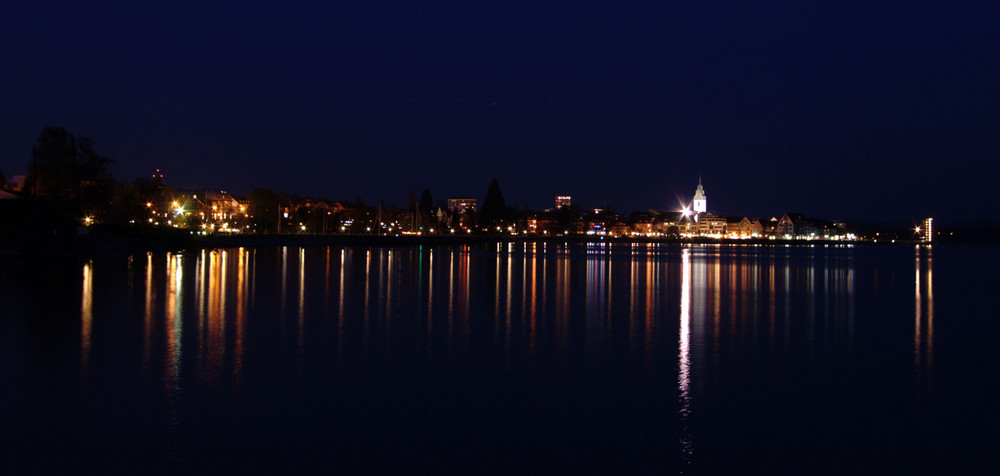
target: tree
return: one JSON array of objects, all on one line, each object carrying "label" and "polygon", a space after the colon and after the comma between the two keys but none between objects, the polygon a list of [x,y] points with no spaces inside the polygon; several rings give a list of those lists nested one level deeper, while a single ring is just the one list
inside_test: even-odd
[{"label": "tree", "polygon": [[491,228],[499,225],[504,221],[506,213],[506,204],[495,177],[490,183],[483,206],[480,212],[480,220],[482,224]]},{"label": "tree", "polygon": [[575,203],[569,206],[561,206],[556,212],[556,220],[559,232],[565,232],[574,229],[576,223],[580,220],[582,213],[582,207],[578,204]]},{"label": "tree", "polygon": [[147,224],[146,219],[150,215],[146,210],[145,203],[140,197],[137,188],[125,183],[117,183],[112,186],[110,196],[110,201],[112,205],[107,213],[102,217],[105,222],[118,225],[135,224],[142,226]]},{"label": "tree", "polygon": [[280,204],[278,196],[272,191],[267,189],[259,188],[250,192],[247,197],[248,203],[248,212],[251,216],[251,220],[253,228],[258,234],[269,233],[273,233],[277,231],[279,222]]},{"label": "tree", "polygon": [[420,211],[426,213],[430,213],[433,209],[433,202],[432,198],[431,193],[428,189],[424,189],[421,194],[418,207]]},{"label": "tree", "polygon": [[82,137],[77,140],[77,151],[78,183],[77,198],[84,212],[89,215],[102,217],[112,212],[112,197],[114,193],[115,184],[110,171],[110,167],[113,163],[112,159],[100,154],[95,150],[94,141],[86,137]]},{"label": "tree", "polygon": [[420,218],[420,222],[424,228],[429,229],[434,228],[438,226],[437,219],[433,212],[434,207],[430,190],[424,189],[421,194],[418,204],[418,211]]},{"label": "tree", "polygon": [[77,172],[76,156],[77,150],[75,137],[63,128],[46,127],[41,132],[32,151],[32,157],[29,163],[27,176],[25,182],[26,189],[36,197],[47,197],[59,199],[70,198],[71,193],[76,189],[78,184],[74,183]]},{"label": "tree", "polygon": [[160,208],[165,203],[170,201],[170,196],[173,196],[172,190],[164,184],[162,179],[158,177],[149,178],[144,176],[134,179],[132,186],[135,190],[138,198],[144,207],[148,203],[150,208]]},{"label": "tree", "polygon": [[28,167],[28,174],[25,181],[26,190],[36,197],[79,201],[84,208],[96,206],[110,196],[112,179],[109,169],[113,162],[110,158],[100,155],[95,149],[93,140],[82,136],[78,141],[71,133],[62,128],[46,127],[41,132],[32,151],[32,157]]}]

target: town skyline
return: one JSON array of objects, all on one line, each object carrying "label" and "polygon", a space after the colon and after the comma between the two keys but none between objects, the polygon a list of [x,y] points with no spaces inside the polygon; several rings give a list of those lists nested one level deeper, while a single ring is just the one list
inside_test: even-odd
[{"label": "town skyline", "polygon": [[[60,167],[75,170],[92,169],[93,176],[76,183],[50,184],[40,196],[29,174],[15,175],[0,184],[0,198],[70,198],[81,206],[83,225],[108,224],[183,228],[212,233],[397,234],[494,233],[492,226],[501,234],[528,235],[631,237],[635,238],[798,239],[855,240],[859,236],[842,220],[794,211],[743,214],[720,212],[708,206],[707,194],[700,174],[693,195],[676,194],[676,207],[619,210],[604,203],[598,207],[580,205],[569,195],[551,195],[554,207],[519,206],[505,200],[494,177],[482,202],[472,194],[433,198],[430,190],[422,189],[418,203],[415,189],[408,190],[405,207],[382,199],[374,203],[324,195],[302,196],[260,186],[246,194],[209,187],[171,187],[160,168],[147,177],[138,177],[132,182],[114,178],[111,169],[115,163],[95,149],[93,139],[76,136],[62,128],[44,128],[31,154],[55,163],[63,161]],[[63,141],[79,144],[78,152],[54,160],[52,145]],[[62,180],[32,161],[27,169],[40,171],[42,180]],[[83,189],[83,195],[63,196],[57,189]],[[275,215],[279,215],[274,223],[253,215]],[[919,227],[914,234],[927,242],[933,234],[921,234]],[[262,193],[267,196],[272,205],[260,205]],[[99,163],[96,169],[86,162]]]},{"label": "town skyline", "polygon": [[[94,141],[84,136],[76,137],[70,132],[58,127],[47,127],[42,131],[32,152],[33,156],[38,155],[39,160],[52,154],[63,155],[50,147],[62,141],[79,144],[80,150],[61,159],[49,158],[49,166],[41,166],[32,159],[26,168],[42,174],[43,180],[80,180],[80,184],[62,183],[59,187],[52,184],[40,196],[36,184],[40,179],[32,179],[30,173],[2,177],[0,191],[8,191],[2,198],[58,198],[61,194],[55,191],[61,187],[77,188],[97,180],[108,186],[142,189],[154,184],[159,191],[156,198],[145,204],[148,211],[162,209],[164,218],[168,217],[173,209],[183,210],[185,204],[193,201],[205,204],[205,195],[232,197],[234,209],[246,215],[249,196],[256,192],[264,191],[282,196],[288,203],[285,209],[295,209],[302,203],[322,202],[359,207],[374,207],[378,209],[411,210],[417,207],[415,189],[408,189],[405,207],[394,202],[381,199],[367,203],[361,196],[352,201],[344,197],[336,198],[324,194],[304,196],[259,186],[248,192],[228,191],[218,187],[182,187],[171,185],[162,169],[155,169],[150,176],[136,177],[132,182],[113,177],[114,160],[103,155],[93,147]],[[608,205],[606,201],[598,206],[573,202],[571,195],[552,194],[554,207],[517,206],[516,202],[505,202],[494,177],[482,203],[474,194],[452,195],[433,199],[430,189],[421,189],[420,208],[461,214],[466,210],[479,213],[479,207],[490,201],[492,193],[500,195],[501,207],[525,213],[558,212],[563,208],[572,209],[578,219],[588,214],[597,215],[607,212],[622,217],[638,213],[675,215],[674,222],[678,224],[686,220],[696,224],[700,215],[718,219],[733,218],[733,213],[718,214],[716,210],[708,208],[707,194],[699,174],[697,186],[689,198],[682,194],[675,194],[676,205],[661,208],[651,207],[629,210],[622,210]],[[96,160],[99,164],[93,177],[74,179],[66,178],[56,179],[51,169],[54,164],[61,163],[58,167],[79,170],[89,168],[82,162]],[[100,208],[127,208],[129,204],[121,203],[120,192],[112,192]],[[770,216],[772,222],[780,215],[803,215],[799,212],[785,212],[774,214],[744,214],[743,218],[751,217],[765,221]],[[89,216],[85,224],[92,224],[96,214],[85,211]],[[200,210],[203,220],[205,216],[204,210]],[[700,233],[707,234],[708,227]],[[586,233],[584,229],[574,233]],[[689,228],[686,233],[693,234]],[[337,231],[335,226],[330,232]]]}]

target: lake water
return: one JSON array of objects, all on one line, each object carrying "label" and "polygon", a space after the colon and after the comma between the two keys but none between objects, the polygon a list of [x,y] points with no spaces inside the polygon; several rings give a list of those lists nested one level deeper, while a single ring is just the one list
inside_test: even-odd
[{"label": "lake water", "polygon": [[992,247],[741,246],[626,244],[505,243],[448,247],[290,247],[214,250],[36,261],[9,257],[0,262],[1,473],[10,474],[53,470],[154,473],[174,471],[384,471],[501,472],[561,470],[586,473],[797,474],[985,472],[1000,439],[994,407],[1000,394],[1000,359],[992,349],[1000,328],[994,304],[1000,249]]}]

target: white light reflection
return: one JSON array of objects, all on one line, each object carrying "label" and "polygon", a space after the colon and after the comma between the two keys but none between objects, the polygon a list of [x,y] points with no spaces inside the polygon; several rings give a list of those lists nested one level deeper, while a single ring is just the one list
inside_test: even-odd
[{"label": "white light reflection", "polygon": [[183,268],[182,256],[178,254],[167,253],[166,308],[165,324],[167,353],[167,357],[164,361],[164,380],[163,384],[167,397],[170,420],[173,425],[179,424],[179,416],[177,406],[180,399],[181,387],[182,339],[183,321]]},{"label": "white light reflection", "polygon": [[690,385],[691,375],[690,344],[691,296],[691,272],[690,249],[686,248],[682,250],[682,275],[680,313],[679,348],[678,356],[679,364],[678,384],[679,394],[681,433],[680,441],[682,454],[682,462],[689,466],[693,452],[693,444],[688,420],[690,415],[691,405]]}]

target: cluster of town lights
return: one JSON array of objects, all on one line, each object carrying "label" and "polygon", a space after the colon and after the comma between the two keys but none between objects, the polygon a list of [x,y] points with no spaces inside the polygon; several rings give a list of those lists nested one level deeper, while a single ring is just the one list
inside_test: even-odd
[{"label": "cluster of town lights", "polygon": [[[340,214],[327,226],[327,218],[333,214],[328,206],[314,213],[311,204],[304,215],[300,205],[293,206],[284,205],[271,212],[271,224],[277,218],[277,233],[325,233],[329,232],[378,234],[388,236],[442,234],[453,235],[457,232],[537,236],[570,236],[576,234],[603,238],[612,237],[651,239],[669,238],[729,240],[807,240],[849,241],[858,239],[855,234],[846,232],[842,222],[808,221],[799,214],[786,214],[777,227],[773,217],[769,223],[759,219],[744,218],[739,222],[706,212],[706,200],[700,184],[693,203],[680,200],[671,218],[628,221],[613,215],[604,215],[604,210],[594,209],[595,219],[581,222],[578,216],[570,226],[559,224],[554,216],[537,215],[515,224],[509,222],[501,225],[474,227],[465,220],[465,215],[459,212],[434,227],[419,227],[415,216],[411,227],[407,225],[411,220],[395,213],[383,214],[381,209],[374,220],[371,214],[359,217],[351,213]],[[192,228],[200,234],[253,232],[255,228],[246,202],[241,202],[221,191],[221,199],[211,194],[198,200],[198,195],[180,195],[159,204],[145,202],[147,223],[157,226],[161,225],[177,228]],[[86,217],[83,224],[90,225],[94,222],[92,217]],[[915,226],[914,232],[921,236],[922,226]],[[321,222],[311,221],[318,216],[323,217]]]}]

